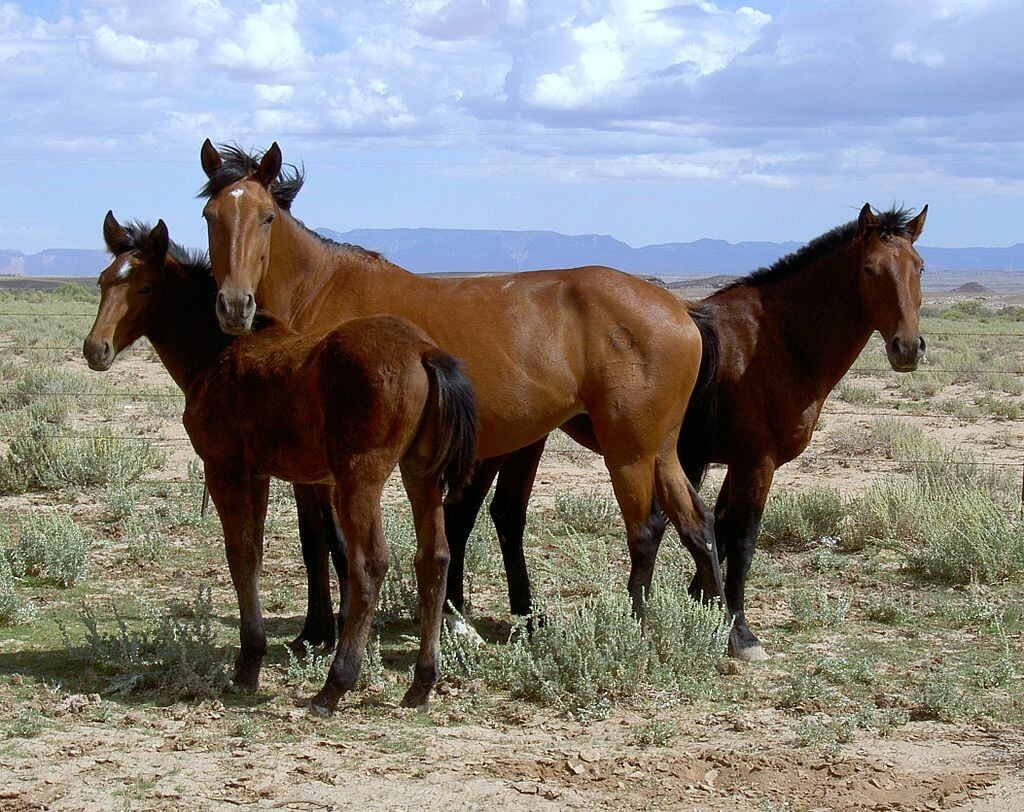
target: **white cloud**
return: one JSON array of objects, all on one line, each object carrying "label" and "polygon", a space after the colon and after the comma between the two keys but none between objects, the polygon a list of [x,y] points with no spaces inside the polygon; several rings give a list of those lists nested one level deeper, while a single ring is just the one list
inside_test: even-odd
[{"label": "white cloud", "polygon": [[156,43],[139,38],[129,34],[121,34],[104,25],[94,32],[88,52],[96,58],[115,66],[153,69],[174,64],[180,65],[190,59],[198,49],[198,42],[193,39],[181,39],[163,43]]},{"label": "white cloud", "polygon": [[278,104],[283,104],[288,102],[293,98],[295,89],[293,85],[279,85],[255,84],[254,90],[259,98],[265,101]]},{"label": "white cloud", "polygon": [[891,58],[895,61],[921,65],[932,69],[942,67],[945,63],[945,55],[938,51],[921,47],[918,43],[905,40],[893,44],[891,51]]},{"label": "white cloud", "polygon": [[563,56],[554,70],[545,70],[525,80],[524,98],[530,105],[555,110],[572,110],[603,102],[621,102],[662,81],[666,75],[694,79],[722,69],[737,55],[751,46],[771,20],[771,16],[747,7],[729,13],[708,2],[683,4],[669,0],[611,0],[605,12],[594,19],[583,4],[549,31],[547,46],[554,59]]},{"label": "white cloud", "polygon": [[262,4],[259,9],[242,20],[234,37],[220,40],[213,48],[212,63],[236,71],[268,76],[285,75],[307,67],[311,58],[303,46],[301,36],[295,26],[298,16],[298,6],[296,0],[284,0],[284,2]]}]

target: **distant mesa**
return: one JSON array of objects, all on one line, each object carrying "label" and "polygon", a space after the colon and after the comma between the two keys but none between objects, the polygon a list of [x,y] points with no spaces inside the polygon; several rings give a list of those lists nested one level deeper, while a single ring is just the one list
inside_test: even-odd
[{"label": "distant mesa", "polygon": [[975,295],[989,295],[994,294],[993,290],[980,283],[971,281],[949,291],[952,293]]},{"label": "distant mesa", "polygon": [[690,289],[694,288],[707,289],[720,289],[732,283],[741,277],[727,274],[717,275],[683,279],[675,279],[667,283],[667,287],[671,289]]}]

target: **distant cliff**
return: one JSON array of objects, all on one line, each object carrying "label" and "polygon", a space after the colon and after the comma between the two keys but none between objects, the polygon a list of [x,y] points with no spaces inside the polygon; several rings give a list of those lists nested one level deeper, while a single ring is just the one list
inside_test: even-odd
[{"label": "distant cliff", "polygon": [[[343,232],[322,228],[317,232],[339,242],[348,242],[383,253],[390,261],[417,273],[472,272],[500,272],[597,264],[609,265],[634,274],[667,277],[700,277],[742,275],[769,264],[800,247],[798,242],[747,242],[733,243],[711,239],[655,245],[634,248],[612,237],[599,235],[568,236],[548,231],[517,231],[437,229],[360,229]],[[0,249],[0,275],[95,276],[109,263],[109,256],[104,250],[50,249],[28,256],[20,251]],[[1024,243],[1004,248],[918,248],[930,270],[954,273],[1024,271]]]}]

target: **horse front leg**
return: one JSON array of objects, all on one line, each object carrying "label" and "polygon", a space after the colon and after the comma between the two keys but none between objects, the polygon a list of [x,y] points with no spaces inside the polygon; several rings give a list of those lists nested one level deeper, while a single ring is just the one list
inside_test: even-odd
[{"label": "horse front leg", "polygon": [[750,628],[745,617],[745,585],[753,558],[767,496],[771,486],[775,467],[769,460],[763,460],[757,465],[744,467],[730,466],[716,505],[715,514],[716,536],[726,555],[725,593],[733,619],[733,633],[730,639],[730,654],[740,660],[755,661],[767,659],[767,655],[760,641]]},{"label": "horse front leg", "polygon": [[226,556],[239,607],[240,619],[240,650],[235,662],[234,683],[243,691],[257,690],[260,670],[267,646],[258,592],[263,553],[264,529],[269,487],[269,478],[253,476],[247,469],[207,464],[205,468],[206,482],[221,521],[224,534]]},{"label": "horse front leg", "polygon": [[298,516],[300,543],[307,576],[307,609],[302,631],[288,646],[297,655],[305,654],[306,647],[326,646],[333,647],[335,643],[335,620],[333,614],[328,556],[332,559],[338,580],[341,599],[338,617],[338,630],[342,627],[347,606],[347,562],[344,539],[334,513],[332,502],[333,498],[330,486],[319,485],[293,484]]},{"label": "horse front leg", "polygon": [[[333,713],[341,697],[356,686],[380,590],[388,565],[387,548],[382,526],[380,499],[383,483],[361,484],[343,483],[339,481],[336,485],[337,514],[348,548],[349,608],[335,655],[325,685],[312,700],[310,711],[316,715],[328,716]],[[354,465],[353,470],[360,470],[361,466]]]}]

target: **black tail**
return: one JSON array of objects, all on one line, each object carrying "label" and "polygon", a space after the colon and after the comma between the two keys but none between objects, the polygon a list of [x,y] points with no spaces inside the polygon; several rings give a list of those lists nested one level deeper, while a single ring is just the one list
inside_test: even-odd
[{"label": "black tail", "polygon": [[686,475],[695,488],[699,488],[709,466],[717,427],[717,408],[718,404],[717,375],[719,363],[719,348],[712,310],[707,305],[689,304],[690,316],[698,328],[702,339],[702,356],[696,383],[684,417],[677,448],[680,461]]},{"label": "black tail", "polygon": [[437,455],[430,468],[430,474],[438,478],[450,494],[457,495],[474,471],[477,451],[478,417],[476,397],[472,384],[461,369],[461,362],[440,350],[433,350],[423,355],[422,362],[437,392],[438,420],[438,446]]}]

